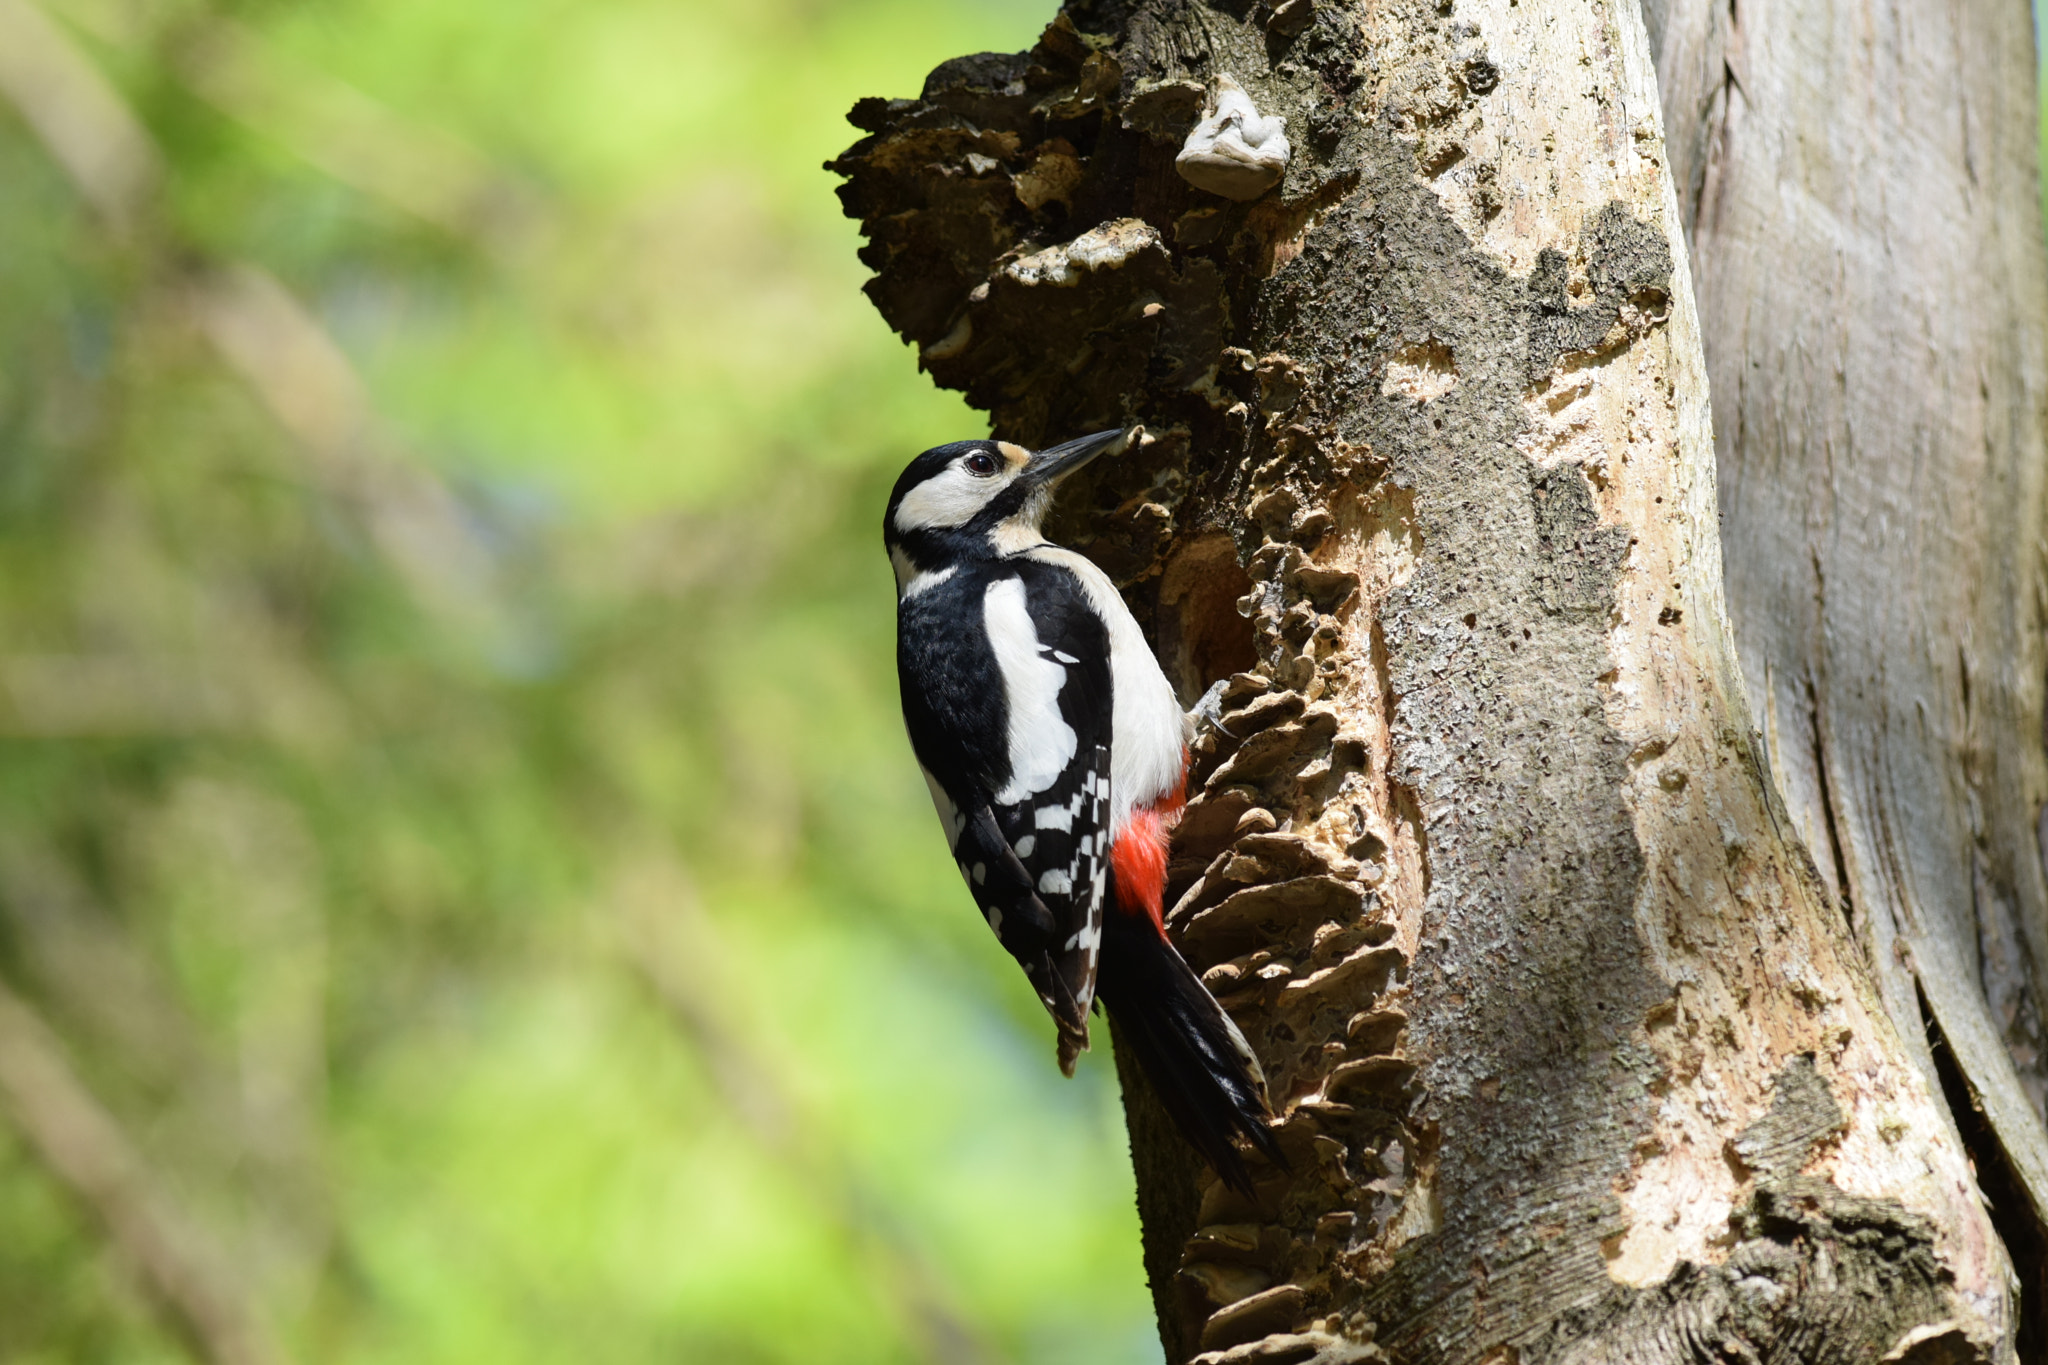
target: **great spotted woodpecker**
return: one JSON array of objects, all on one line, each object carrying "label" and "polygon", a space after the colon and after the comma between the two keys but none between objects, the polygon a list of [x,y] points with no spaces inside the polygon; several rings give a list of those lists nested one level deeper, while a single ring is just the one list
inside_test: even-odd
[{"label": "great spotted woodpecker", "polygon": [[1124,435],[1112,430],[1033,453],[1008,442],[977,440],[935,447],[913,460],[896,482],[885,515],[884,535],[898,587],[898,663],[905,724],[954,857],[985,920],[1025,973],[1056,1025],[1060,1067],[1068,1074],[1089,1040],[1088,1014],[1097,994],[1182,1133],[1228,1184],[1250,1189],[1240,1138],[1278,1165],[1261,1070],[1244,1037],[1165,936],[1163,917],[1168,830],[1182,808],[1188,737],[1181,707],[1131,614],[1105,573],[1081,555],[1047,542],[1039,530],[1059,481]]}]

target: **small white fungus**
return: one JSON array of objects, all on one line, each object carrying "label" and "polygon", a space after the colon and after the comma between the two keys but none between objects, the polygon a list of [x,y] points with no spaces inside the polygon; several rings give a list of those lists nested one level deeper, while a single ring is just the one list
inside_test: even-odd
[{"label": "small white fungus", "polygon": [[1291,152],[1282,116],[1262,116],[1241,86],[1228,73],[1216,76],[1205,102],[1203,118],[1189,134],[1175,162],[1181,176],[1196,187],[1234,200],[1247,201],[1259,197],[1281,181]]}]

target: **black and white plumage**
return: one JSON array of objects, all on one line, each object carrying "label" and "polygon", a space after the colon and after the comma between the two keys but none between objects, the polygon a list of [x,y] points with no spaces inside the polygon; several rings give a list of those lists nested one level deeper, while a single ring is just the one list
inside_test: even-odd
[{"label": "black and white plumage", "polygon": [[1045,541],[1039,530],[1058,480],[1122,437],[1108,431],[1035,454],[1007,442],[967,441],[925,451],[900,476],[885,515],[885,537],[898,585],[898,663],[906,725],[956,863],[990,927],[1023,969],[1056,1026],[1063,1071],[1088,1044],[1088,1015],[1098,993],[1182,1131],[1228,1182],[1249,1186],[1238,1137],[1277,1162],[1259,1067],[1241,1034],[1168,941],[1162,924],[1166,831],[1179,809],[1186,762],[1186,724],[1177,699],[1114,585],[1090,560]]}]

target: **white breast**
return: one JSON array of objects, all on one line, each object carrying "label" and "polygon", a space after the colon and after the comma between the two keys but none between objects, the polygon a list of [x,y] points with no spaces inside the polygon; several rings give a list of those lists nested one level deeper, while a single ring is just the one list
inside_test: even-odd
[{"label": "white breast", "polygon": [[1008,712],[1010,780],[993,798],[997,804],[1012,805],[1052,786],[1072,762],[1078,750],[1078,738],[1059,712],[1058,695],[1067,678],[1064,666],[1044,654],[1028,609],[1026,587],[1020,578],[998,578],[988,587],[984,602],[984,622],[1003,680]]},{"label": "white breast", "polygon": [[1029,558],[1068,570],[1081,582],[1093,606],[1108,626],[1113,693],[1110,822],[1111,840],[1119,836],[1133,809],[1155,803],[1181,784],[1186,752],[1185,717],[1137,622],[1108,578],[1095,564],[1073,551],[1048,544],[1026,551]]}]

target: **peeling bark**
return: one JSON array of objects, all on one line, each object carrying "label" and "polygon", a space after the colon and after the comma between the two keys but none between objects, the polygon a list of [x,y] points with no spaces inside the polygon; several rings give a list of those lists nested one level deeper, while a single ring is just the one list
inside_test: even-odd
[{"label": "peeling bark", "polygon": [[[1397,0],[1281,5],[1107,0],[1066,10],[1029,54],[965,57],[937,69],[918,100],[863,100],[853,117],[870,135],[834,164],[868,238],[869,294],[935,377],[990,411],[998,435],[1030,445],[1129,420],[1148,428],[1136,450],[1080,476],[1052,530],[1119,578],[1189,703],[1221,679],[1220,719],[1199,742],[1169,876],[1170,930],[1262,1055],[1292,1167],[1242,1200],[1202,1172],[1124,1065],[1149,1271],[1168,1355],[1176,1361],[2010,1360],[2009,1267],[1931,1073],[1917,1064],[1768,778],[1724,611],[1706,372],[1647,38],[1635,6]],[[1278,188],[1245,203],[1201,191],[1174,164],[1221,75],[1285,124],[1291,155]]]}]

